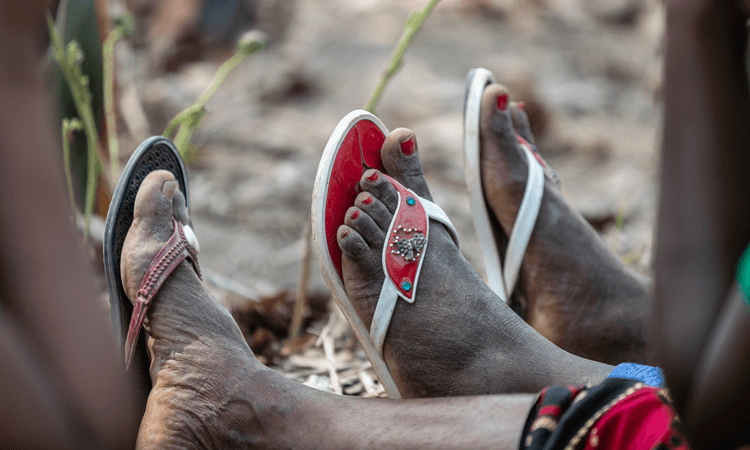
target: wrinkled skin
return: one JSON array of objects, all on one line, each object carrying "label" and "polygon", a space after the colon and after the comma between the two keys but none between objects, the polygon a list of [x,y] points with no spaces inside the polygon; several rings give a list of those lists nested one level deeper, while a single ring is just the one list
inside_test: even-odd
[{"label": "wrinkled skin", "polygon": [[[749,238],[750,207],[744,195],[748,190],[747,120],[750,104],[744,69],[746,11],[739,2],[704,0],[668,1],[668,30],[664,159],[660,221],[654,342],[694,448],[731,448],[748,442],[746,403],[750,355],[746,306],[732,281],[734,266]],[[55,147],[46,117],[41,86],[36,72],[35,29],[43,28],[44,2],[32,1],[19,8],[15,3],[0,1],[2,24],[2,86],[0,149],[4,155],[0,179],[8,189],[0,189],[0,228],[3,234],[2,314],[0,364],[3,374],[21,375],[0,386],[0,409],[12,413],[20,426],[0,430],[3,440],[42,448],[83,446],[130,447],[127,390],[100,314],[93,303],[95,288],[86,271],[74,229],[68,222],[61,174],[46,151]],[[534,396],[515,395],[394,402],[343,398],[304,388],[258,365],[227,318],[185,262],[166,283],[149,317],[155,386],[141,428],[138,447],[379,448],[517,448],[519,430]],[[145,270],[138,252],[152,252],[167,237],[171,211],[155,209],[156,215],[142,221],[140,235],[131,242],[127,281],[133,283]],[[150,182],[158,185],[158,193],[169,179],[155,175]],[[197,354],[214,358],[201,361]]]},{"label": "wrinkled skin", "polygon": [[[248,408],[242,401],[242,391],[262,377],[263,368],[254,358],[232,316],[217,303],[205,288],[189,262],[183,261],[171,275],[155,297],[143,327],[148,336],[148,345],[151,356],[151,375],[153,386],[139,433],[138,448],[196,448],[202,446],[224,446],[230,443],[208,431],[221,427],[232,430],[231,423],[242,423],[242,433],[249,433],[257,443],[263,441],[262,409],[238,422],[236,416],[245,415]],[[133,300],[149,264],[173,232],[171,216],[187,225],[188,219],[184,198],[172,174],[165,171],[155,171],[145,179],[137,195],[133,223],[125,240],[122,256],[122,281],[127,295]]]},{"label": "wrinkled skin", "polygon": [[[535,398],[533,394],[520,395],[392,402],[337,396],[302,386],[266,368],[256,360],[232,318],[205,289],[192,267],[185,261],[172,273],[156,296],[144,325],[152,360],[151,373],[153,385],[139,432],[137,448],[460,448],[466,445],[477,448],[511,448],[517,445],[524,419]],[[172,233],[171,216],[187,224],[188,218],[184,200],[171,173],[157,170],[145,179],[137,196],[133,223],[124,244],[121,271],[126,292],[132,300],[150,262]],[[365,421],[370,434],[362,432],[361,425]],[[586,379],[602,377],[605,370]],[[395,415],[403,418],[394,423]]]},{"label": "wrinkled skin", "polygon": [[[527,325],[487,287],[457,249],[443,225],[431,221],[428,248],[425,253],[414,303],[397,302],[384,344],[385,360],[403,397],[415,397],[537,391],[550,384],[573,384],[606,376],[609,366],[593,363],[560,350]],[[343,269],[345,288],[366,327],[370,325],[384,277],[381,265],[382,246],[397,203],[396,189],[377,171],[367,170],[359,183],[362,191],[356,199],[337,235],[343,254]],[[410,156],[401,152],[401,143],[416,138],[409,129],[396,129],[389,135],[383,145],[381,153],[386,173],[422,197],[431,199],[422,171],[417,147]]]},{"label": "wrinkled skin", "polygon": [[[558,348],[526,324],[485,285],[456,248],[445,227],[433,222],[415,304],[398,302],[384,346],[385,359],[404,397],[424,397],[535,392],[548,385],[596,383],[607,375],[612,367],[575,356]],[[302,409],[291,406],[321,394],[304,391],[267,370],[255,360],[235,323],[204,288],[190,265],[183,261],[158,294],[144,324],[152,357],[151,375],[154,386],[139,436],[140,448],[153,446],[238,443],[232,439],[248,439],[258,445],[272,448],[278,444],[278,430],[286,417],[303,414]],[[395,208],[396,192],[380,173],[371,170],[362,175],[361,191],[337,235],[341,246],[346,290],[366,325],[370,324],[383,279],[379,258],[385,234]],[[169,172],[150,173],[139,191],[133,224],[124,245],[121,271],[127,295],[133,299],[149,263],[172,233],[170,216],[186,224],[189,220],[183,197]],[[422,171],[414,133],[406,129],[393,130],[381,150],[386,173],[421,196],[431,199]],[[586,225],[555,193],[546,195],[541,218],[557,209]],[[510,113],[486,109],[485,113],[495,122],[506,121],[506,133],[512,132],[512,114],[523,117],[512,103]],[[510,157],[517,184],[523,185],[526,168]],[[401,142],[414,140],[412,155],[401,152]],[[485,104],[494,104],[494,91],[503,87],[491,86]],[[494,137],[502,142],[502,129],[492,122]],[[539,240],[550,239],[543,227]],[[450,407],[441,412],[442,416],[452,416]],[[540,244],[532,239],[531,254]],[[320,398],[316,405],[325,405],[328,400]],[[524,264],[524,270],[534,269],[533,264]],[[506,194],[517,187],[509,183]]]},{"label": "wrinkled skin", "polygon": [[[517,289],[524,301],[521,308],[529,324],[550,341],[565,350],[579,356],[612,364],[623,362],[645,362],[647,358],[647,328],[651,307],[651,298],[643,278],[627,267],[580,214],[566,202],[556,184],[547,177],[541,207],[521,268]],[[497,109],[497,96],[511,96],[502,85],[493,84],[486,88],[483,95],[480,126],[481,148],[481,164],[483,187],[491,212],[505,235],[498,238],[499,254],[504,255],[504,246],[510,233],[522,200],[527,178],[528,164],[516,139],[517,133],[533,145],[534,138],[526,115],[515,102],[509,103],[506,113]]]}]

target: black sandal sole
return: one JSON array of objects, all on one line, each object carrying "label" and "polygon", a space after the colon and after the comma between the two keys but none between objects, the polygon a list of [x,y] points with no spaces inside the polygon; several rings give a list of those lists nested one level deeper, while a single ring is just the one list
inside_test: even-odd
[{"label": "black sandal sole", "polygon": [[[185,198],[188,210],[190,206],[186,167],[173,143],[167,138],[160,136],[154,136],[143,141],[131,156],[114,191],[106,219],[103,252],[105,275],[110,300],[112,325],[116,338],[122,364],[124,370],[124,346],[132,313],[133,307],[124,290],[121,279],[120,268],[121,253],[125,238],[133,220],[134,205],[137,193],[144,178],[150,173],[156,170],[167,170],[173,173]],[[141,412],[145,411],[146,402],[151,389],[150,364],[145,338],[141,334],[129,371],[135,387],[136,402]]]}]

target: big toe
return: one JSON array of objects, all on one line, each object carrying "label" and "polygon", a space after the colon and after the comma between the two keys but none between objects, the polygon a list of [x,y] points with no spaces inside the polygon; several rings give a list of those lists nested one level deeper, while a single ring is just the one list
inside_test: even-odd
[{"label": "big toe", "polygon": [[177,194],[181,196],[178,183],[171,171],[159,170],[148,174],[139,188],[134,205],[134,218],[125,240],[121,260],[121,274],[124,287],[129,298],[133,299],[142,279],[152,260],[164,244],[168,241],[174,230],[172,225],[173,209],[173,200]]},{"label": "big toe", "polygon": [[493,83],[484,90],[482,102],[480,124],[482,147],[482,161],[498,164],[511,174],[518,173],[524,173],[525,161],[517,140],[517,134],[514,124],[514,111],[517,107],[511,105],[509,100],[510,94],[504,86]]},{"label": "big toe", "polygon": [[386,173],[391,176],[404,186],[413,191],[421,197],[432,200],[429,189],[423,175],[423,170],[418,150],[417,141],[415,134],[412,130],[405,128],[399,128],[392,131],[383,143],[381,150],[381,156]]},{"label": "big toe", "polygon": [[170,171],[159,170],[150,173],[143,181],[138,191],[134,206],[134,218],[131,229],[145,227],[151,236],[156,240],[165,241],[171,236],[173,230],[171,223],[173,212],[172,200],[179,186],[174,176]]}]

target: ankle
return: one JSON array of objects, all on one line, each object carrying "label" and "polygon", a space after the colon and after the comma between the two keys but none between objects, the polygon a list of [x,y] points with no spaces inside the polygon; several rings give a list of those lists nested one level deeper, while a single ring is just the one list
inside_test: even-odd
[{"label": "ankle", "polygon": [[169,277],[154,299],[144,323],[144,329],[148,335],[153,357],[158,360],[167,357],[175,352],[184,352],[188,350],[196,354],[203,354],[220,349],[230,350],[234,352],[244,348],[251,353],[238,326],[227,310],[221,306],[205,287],[189,263],[185,260]]},{"label": "ankle", "polygon": [[326,434],[320,425],[326,425],[325,417],[331,414],[330,399],[324,399],[326,394],[294,382],[272,370],[258,364],[253,366],[252,370],[240,371],[241,376],[225,393],[224,398],[232,400],[213,405],[216,412],[210,423],[210,428],[215,435],[214,442],[219,443],[222,448],[305,448],[310,447],[311,440],[310,436],[321,436]]}]

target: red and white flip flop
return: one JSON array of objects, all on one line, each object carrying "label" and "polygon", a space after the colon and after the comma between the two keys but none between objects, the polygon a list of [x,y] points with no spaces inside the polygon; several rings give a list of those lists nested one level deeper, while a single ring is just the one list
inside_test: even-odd
[{"label": "red and white flip flop", "polygon": [[414,303],[424,254],[429,244],[429,220],[433,219],[445,225],[458,246],[457,233],[444,211],[432,202],[420,197],[386,174],[387,178],[398,191],[399,204],[389,228],[382,253],[383,270],[386,275],[378,301],[370,330],[366,329],[346,293],[342,277],[342,254],[337,241],[337,230],[344,222],[346,211],[353,205],[358,192],[358,185],[364,171],[370,168],[384,172],[380,151],[389,132],[378,118],[366,111],[356,110],[344,117],[331,135],[320,162],[313,191],[312,214],[314,248],[324,278],[341,310],[349,322],[387,393],[392,398],[402,398],[383,359],[383,346],[393,312],[399,297],[409,303]]}]

